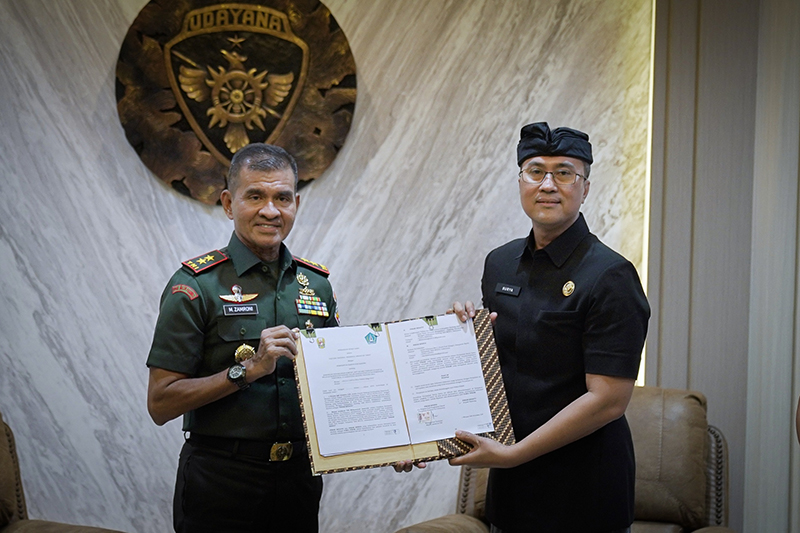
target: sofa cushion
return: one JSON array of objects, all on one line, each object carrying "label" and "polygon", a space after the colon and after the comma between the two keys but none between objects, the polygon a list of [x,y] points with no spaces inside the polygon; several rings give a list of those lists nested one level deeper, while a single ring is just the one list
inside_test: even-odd
[{"label": "sofa cushion", "polygon": [[485,533],[489,532],[489,527],[480,520],[471,516],[460,514],[453,514],[423,522],[398,530],[395,533]]},{"label": "sofa cushion", "polygon": [[684,532],[683,528],[676,524],[671,524],[660,522],[634,521],[631,527],[631,533],[682,533]]},{"label": "sofa cushion", "polygon": [[692,530],[706,525],[706,477],[707,435],[706,400],[700,392],[652,387],[636,387],[626,413],[632,434],[636,459],[635,515],[638,520],[675,523]]}]

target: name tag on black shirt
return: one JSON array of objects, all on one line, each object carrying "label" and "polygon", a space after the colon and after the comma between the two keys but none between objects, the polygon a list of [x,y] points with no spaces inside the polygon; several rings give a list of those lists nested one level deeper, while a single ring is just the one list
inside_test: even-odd
[{"label": "name tag on black shirt", "polygon": [[520,287],[502,283],[498,283],[496,287],[496,292],[500,294],[505,294],[514,296],[518,296],[520,292]]},{"label": "name tag on black shirt", "polygon": [[257,304],[230,304],[226,305],[223,305],[223,311],[225,316],[253,315],[258,315],[258,309]]}]

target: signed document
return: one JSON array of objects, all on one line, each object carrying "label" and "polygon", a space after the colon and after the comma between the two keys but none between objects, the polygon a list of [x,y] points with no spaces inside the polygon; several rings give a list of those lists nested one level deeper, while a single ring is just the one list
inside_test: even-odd
[{"label": "signed document", "polygon": [[304,358],[320,453],[325,456],[370,449],[410,444],[388,336],[381,327],[376,331],[368,326],[359,326],[324,328],[315,331],[316,336],[302,338]]},{"label": "signed document", "polygon": [[387,323],[301,330],[295,366],[312,467],[316,474],[386,465],[402,460],[432,460],[464,454],[469,448],[453,437],[457,428],[486,436],[507,444],[514,443],[488,312],[481,312],[475,320],[483,326],[480,344],[473,322],[461,323],[455,315],[442,315]]},{"label": "signed document", "polygon": [[462,324],[455,315],[443,315],[436,318],[436,324],[429,324],[424,318],[388,324],[399,383],[403,392],[402,398],[411,442],[418,443],[454,437],[456,428],[474,433],[483,433],[494,429],[472,320]]}]

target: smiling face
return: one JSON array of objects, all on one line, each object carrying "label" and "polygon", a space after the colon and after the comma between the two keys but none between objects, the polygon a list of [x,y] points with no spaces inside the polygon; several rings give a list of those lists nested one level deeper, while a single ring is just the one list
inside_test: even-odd
[{"label": "smiling face", "polygon": [[[573,185],[559,185],[549,173],[540,184],[530,184],[520,179],[519,183],[521,204],[525,212],[532,222],[537,249],[544,247],[566,230],[577,220],[581,205],[588,194],[590,183],[583,177],[578,177]],[[537,167],[546,172],[551,172],[564,168],[583,176],[585,172],[583,161],[568,156],[535,156],[523,162],[521,169]]]},{"label": "smiling face", "polygon": [[299,204],[299,197],[295,189],[295,176],[290,168],[264,171],[245,168],[240,169],[233,192],[227,189],[222,192],[220,199],[227,216],[233,221],[237,237],[264,262],[277,260],[281,244],[291,231]]}]

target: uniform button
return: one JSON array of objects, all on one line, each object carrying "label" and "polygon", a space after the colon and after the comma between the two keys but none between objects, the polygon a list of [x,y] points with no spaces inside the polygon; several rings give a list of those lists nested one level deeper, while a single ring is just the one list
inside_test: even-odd
[{"label": "uniform button", "polygon": [[283,430],[287,430],[288,428],[288,424],[284,422],[282,423],[281,424],[281,429]]},{"label": "uniform button", "polygon": [[276,297],[277,300],[280,300],[281,298],[280,294],[279,296],[278,294]]},{"label": "uniform button", "polygon": [[263,265],[262,268],[262,272],[267,273],[269,270],[269,268],[265,265]]},{"label": "uniform button", "polygon": [[240,331],[240,335],[242,335],[242,336],[246,334],[246,330],[245,328],[241,328]]},{"label": "uniform button", "polygon": [[280,378],[279,383],[281,385],[285,385],[286,381],[286,379],[284,378]]}]

